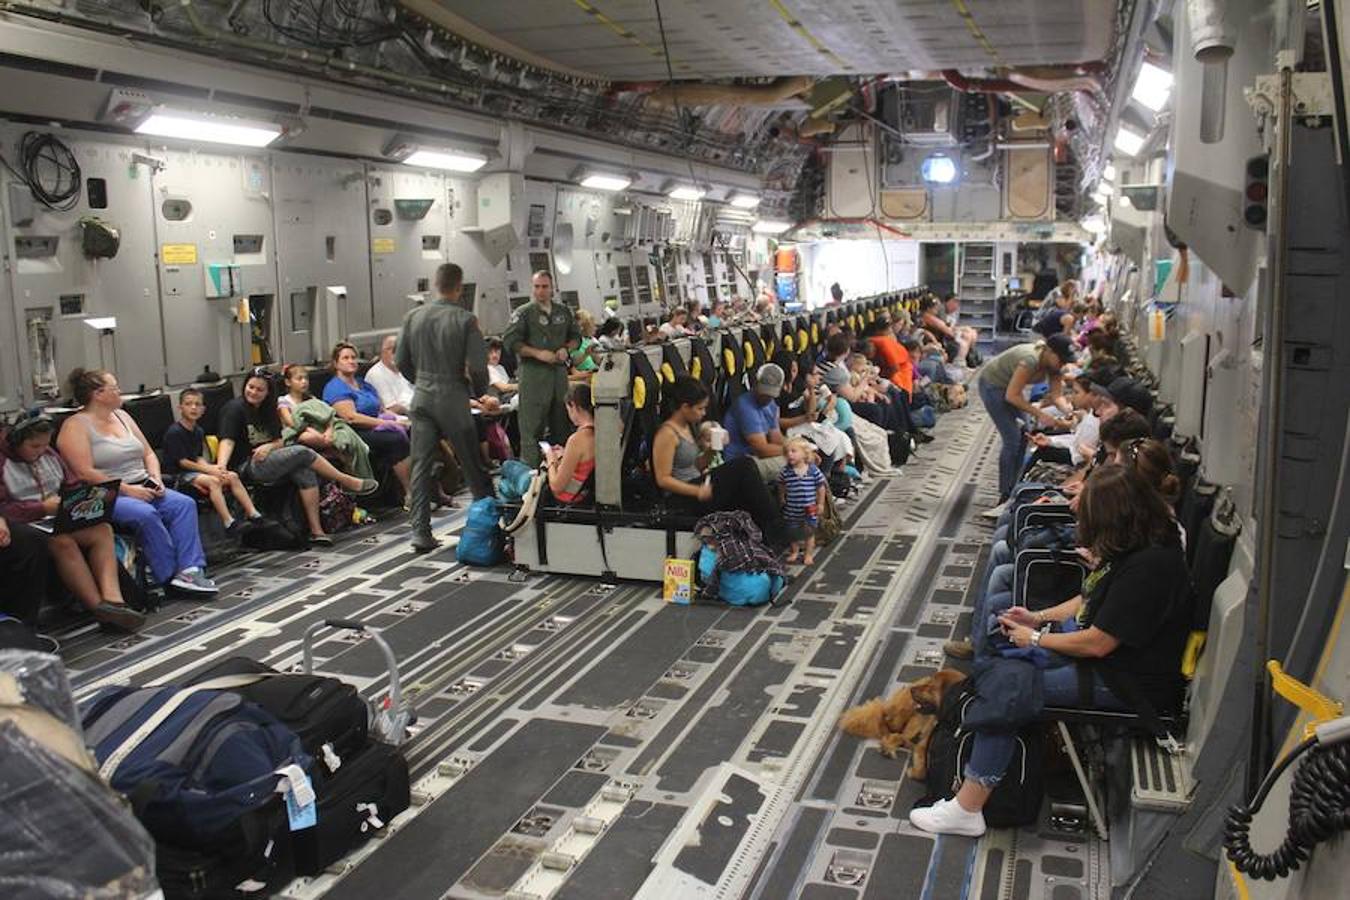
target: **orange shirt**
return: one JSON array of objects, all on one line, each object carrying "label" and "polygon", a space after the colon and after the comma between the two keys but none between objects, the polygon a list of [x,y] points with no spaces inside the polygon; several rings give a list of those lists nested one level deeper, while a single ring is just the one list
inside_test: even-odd
[{"label": "orange shirt", "polygon": [[912,397],[913,379],[913,367],[908,352],[893,335],[873,335],[869,339],[876,349],[877,362],[883,374],[894,384]]}]

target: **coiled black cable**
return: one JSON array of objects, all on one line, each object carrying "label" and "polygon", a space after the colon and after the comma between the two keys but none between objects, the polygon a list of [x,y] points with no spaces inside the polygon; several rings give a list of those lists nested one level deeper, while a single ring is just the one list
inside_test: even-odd
[{"label": "coiled black cable", "polygon": [[[1350,741],[1325,747],[1315,737],[1304,741],[1275,766],[1264,780],[1251,803],[1231,808],[1225,821],[1224,844],[1227,856],[1239,871],[1258,879],[1269,880],[1285,877],[1306,861],[1315,846],[1340,831],[1350,829]],[[1259,854],[1250,844],[1250,827],[1254,816],[1261,808],[1270,789],[1288,766],[1306,753],[1307,757],[1295,772],[1290,796],[1288,829],[1284,841],[1271,854]]]},{"label": "coiled black cable", "polygon": [[19,165],[17,169],[0,154],[0,161],[14,176],[28,187],[35,200],[52,210],[65,211],[72,209],[78,204],[82,188],[82,170],[74,154],[66,144],[52,134],[31,131],[24,134],[20,143]]}]

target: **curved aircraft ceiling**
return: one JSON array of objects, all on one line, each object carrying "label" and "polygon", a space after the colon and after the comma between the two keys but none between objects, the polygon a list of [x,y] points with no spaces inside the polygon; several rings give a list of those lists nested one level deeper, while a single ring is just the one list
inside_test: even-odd
[{"label": "curved aircraft ceiling", "polygon": [[[675,77],[694,79],[783,75],[881,74],[917,70],[1065,64],[1105,59],[1111,44],[1116,3],[1110,0],[739,0],[662,0],[660,7]],[[476,42],[508,55],[573,74],[608,80],[666,80],[667,72],[654,0],[403,0],[403,5]]]}]

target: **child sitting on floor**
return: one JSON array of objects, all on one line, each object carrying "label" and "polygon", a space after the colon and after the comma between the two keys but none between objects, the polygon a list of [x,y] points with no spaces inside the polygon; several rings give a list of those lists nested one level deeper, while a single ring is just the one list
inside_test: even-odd
[{"label": "child sitting on floor", "polygon": [[212,506],[229,532],[235,531],[243,523],[233,517],[224,493],[227,487],[249,521],[262,518],[237,473],[210,461],[206,454],[204,431],[198,423],[206,410],[202,393],[194,388],[187,388],[181,392],[179,399],[179,420],[168,428],[163,439],[163,474],[176,478],[175,488],[185,492],[189,486],[198,493],[209,497]]},{"label": "child sitting on floor", "polygon": [[779,475],[779,496],[786,528],[791,541],[787,563],[795,563],[800,549],[804,543],[803,565],[810,565],[814,563],[815,542],[814,531],[819,522],[820,509],[824,508],[826,480],[822,472],[813,462],[814,448],[807,440],[796,436],[785,441],[786,464]]}]

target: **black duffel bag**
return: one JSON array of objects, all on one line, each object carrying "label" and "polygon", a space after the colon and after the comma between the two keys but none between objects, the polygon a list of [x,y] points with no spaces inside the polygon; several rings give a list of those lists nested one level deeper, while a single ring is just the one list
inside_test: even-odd
[{"label": "black duffel bag", "polygon": [[410,783],[407,763],[400,749],[372,740],[354,755],[346,755],[337,771],[319,779],[316,785],[317,802],[315,826],[291,833],[292,854],[296,875],[315,876],[388,825],[391,819],[408,808],[410,801]]},{"label": "black duffel bag", "polygon": [[[973,681],[968,679],[948,688],[942,699],[937,724],[928,743],[927,795],[916,803],[915,807],[925,807],[954,796],[961,786],[964,770],[973,749],[976,733],[962,725],[963,715],[977,697]],[[1033,824],[1038,819],[1044,795],[1043,765],[1044,745],[1043,725],[1032,723],[1017,731],[1015,752],[1007,770],[983,809],[984,821],[989,828],[1016,827]]]}]

